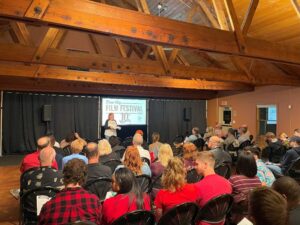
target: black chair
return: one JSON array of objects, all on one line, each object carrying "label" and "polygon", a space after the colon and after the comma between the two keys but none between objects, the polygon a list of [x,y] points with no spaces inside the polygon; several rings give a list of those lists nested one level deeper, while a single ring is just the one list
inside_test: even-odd
[{"label": "black chair", "polygon": [[136,176],[137,182],[140,186],[143,192],[150,193],[151,191],[151,177],[147,175],[143,175],[145,174]]},{"label": "black chair", "polygon": [[223,221],[225,221],[227,215],[230,211],[232,206],[233,201],[233,197],[232,196],[228,194],[224,194],[216,197],[212,199],[208,202],[201,208],[200,209],[197,216],[197,221],[200,222],[200,221],[208,223],[219,223]]},{"label": "black chair", "polygon": [[298,181],[300,181],[300,157],[298,157],[291,165],[286,172],[286,176],[287,175]]},{"label": "black chair", "polygon": [[32,224],[37,224],[38,219],[37,212],[36,197],[40,195],[45,195],[52,198],[59,192],[59,189],[51,187],[42,187],[40,188],[36,188],[28,191],[24,193],[20,200],[21,221],[21,224],[27,225]]},{"label": "black chair", "polygon": [[195,183],[199,182],[202,178],[202,176],[197,174],[197,172],[194,168],[188,171],[186,177],[187,179],[187,183]]},{"label": "black chair", "polygon": [[231,165],[228,163],[224,163],[215,168],[215,170],[216,174],[217,174],[227,179],[229,179],[231,175]]},{"label": "black chair", "polygon": [[126,149],[122,146],[119,147],[121,148],[116,149],[115,152],[115,154],[116,152],[121,160],[123,156]]},{"label": "black chair", "polygon": [[132,144],[133,137],[128,137],[124,139],[121,145],[125,147],[126,148],[129,146],[133,145]]},{"label": "black chair", "polygon": [[158,225],[194,225],[195,220],[198,212],[198,208],[197,204],[191,202],[187,202],[176,206],[165,213],[160,219],[157,224]]},{"label": "black chair", "polygon": [[23,193],[23,187],[24,189],[23,185],[25,181],[26,182],[24,179],[25,176],[32,174],[35,170],[39,169],[39,167],[33,167],[29,169],[22,173],[20,177],[20,197],[22,197]]},{"label": "black chair", "polygon": [[161,179],[162,175],[162,174],[158,176],[153,179],[152,180],[151,185],[151,189],[155,188],[156,189],[162,189]]},{"label": "black chair", "polygon": [[103,165],[105,165],[111,168],[112,172],[114,172],[117,166],[122,164],[123,163],[119,160],[115,159],[110,159],[112,160],[109,160],[103,163]]},{"label": "black chair", "polygon": [[154,225],[155,223],[155,218],[154,214],[150,211],[141,210],[137,210],[128,213],[120,217],[114,221],[111,225]]},{"label": "black chair", "polygon": [[148,158],[142,157],[141,158],[142,162],[143,162],[147,163],[150,168],[150,160]]},{"label": "black chair", "polygon": [[68,223],[68,225],[96,225],[96,223],[89,221],[78,221],[74,222]]},{"label": "black chair", "polygon": [[104,177],[100,177],[100,178],[93,180],[88,181],[83,187],[88,191],[98,196],[100,200],[105,200],[106,195],[108,191],[111,191],[111,184],[112,180],[110,178]]}]

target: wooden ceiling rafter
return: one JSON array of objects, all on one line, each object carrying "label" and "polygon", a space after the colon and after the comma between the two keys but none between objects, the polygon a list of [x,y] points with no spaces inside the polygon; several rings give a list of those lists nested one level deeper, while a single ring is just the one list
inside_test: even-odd
[{"label": "wooden ceiling rafter", "polygon": [[0,62],[0,76],[4,76],[23,77],[39,79],[49,79],[69,81],[84,82],[104,84],[121,85],[138,86],[167,88],[180,89],[210,90],[228,90],[249,91],[253,90],[253,86],[248,84],[228,82],[182,79],[172,78],[165,76],[158,77],[151,75],[141,75],[137,76],[129,74],[108,73],[98,72],[93,72],[70,70],[63,68],[54,68],[45,66],[43,70],[36,74],[36,72],[39,67],[44,65],[36,65],[8,64],[4,62]]},{"label": "wooden ceiling rafter", "polygon": [[300,4],[298,0],[291,0],[291,2],[299,18],[300,18]]},{"label": "wooden ceiling rafter", "polygon": [[25,23],[14,21],[10,21],[9,23],[11,30],[10,29],[10,34],[12,38],[12,39],[15,43],[19,43],[25,45],[33,45],[32,39],[30,35],[30,33],[27,28]]},{"label": "wooden ceiling rafter", "polygon": [[251,2],[249,6],[243,21],[241,26],[242,34],[246,36],[250,28],[250,26],[254,17],[255,13],[256,10],[259,2],[259,0],[251,0]]}]

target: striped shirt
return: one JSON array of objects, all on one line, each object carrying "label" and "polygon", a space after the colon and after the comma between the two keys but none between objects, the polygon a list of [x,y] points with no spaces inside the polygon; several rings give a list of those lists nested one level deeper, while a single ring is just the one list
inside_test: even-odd
[{"label": "striped shirt", "polygon": [[234,198],[234,202],[237,203],[248,199],[248,193],[253,189],[262,185],[261,182],[257,176],[250,178],[243,175],[233,175],[229,180],[229,181],[231,184],[233,189],[233,193],[232,193]]}]

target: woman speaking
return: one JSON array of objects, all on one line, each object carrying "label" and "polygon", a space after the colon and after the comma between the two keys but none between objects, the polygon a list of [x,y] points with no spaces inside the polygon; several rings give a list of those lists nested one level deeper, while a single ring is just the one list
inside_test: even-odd
[{"label": "woman speaking", "polygon": [[118,126],[116,120],[114,118],[114,113],[109,113],[108,116],[108,118],[105,123],[104,127],[105,131],[104,133],[105,137],[107,140],[112,136],[117,136],[117,132],[116,131],[118,128],[120,131],[121,127]]}]

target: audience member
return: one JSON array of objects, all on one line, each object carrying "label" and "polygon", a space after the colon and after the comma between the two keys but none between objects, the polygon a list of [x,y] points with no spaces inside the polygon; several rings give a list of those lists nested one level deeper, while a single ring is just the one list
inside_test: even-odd
[{"label": "audience member", "polygon": [[62,160],[65,155],[64,154],[63,150],[61,149],[59,144],[55,140],[55,138],[53,134],[48,134],[48,135],[50,142],[50,146],[55,150],[56,154],[55,159],[58,165],[58,169],[61,170],[62,170]]},{"label": "audience member", "polygon": [[267,145],[268,145],[266,149],[263,150],[266,151],[267,151],[269,161],[274,163],[278,163],[280,162],[282,157],[285,153],[285,149],[283,145],[276,137],[274,133],[270,132],[267,132],[265,136]]},{"label": "audience member", "polygon": [[250,193],[249,200],[249,216],[252,221],[254,225],[287,225],[287,220],[288,216],[287,209],[287,205],[286,201],[283,196],[271,189],[266,187],[261,187],[263,188],[258,188],[254,190]]},{"label": "audience member", "polygon": [[215,167],[217,167],[225,163],[232,163],[232,159],[228,152],[226,152],[220,147],[221,141],[220,143],[220,138],[216,136],[212,136],[211,138],[210,136],[208,143],[208,147],[210,150],[210,151],[214,156],[216,163],[215,162]]},{"label": "audience member", "polygon": [[160,134],[157,132],[153,132],[152,137],[152,144],[149,145],[149,151],[150,153],[153,152],[156,159],[158,156],[158,152],[162,144],[163,143],[159,142],[160,138]]},{"label": "audience member", "polygon": [[63,176],[61,172],[56,170],[52,168],[52,165],[55,160],[55,150],[51,147],[46,147],[40,151],[39,158],[40,163],[40,167],[35,170],[32,171],[23,175],[22,178],[20,185],[20,196],[21,196],[27,191],[37,188],[49,186],[53,187],[62,188],[64,184],[63,183]]},{"label": "audience member", "polygon": [[233,190],[233,194],[234,202],[232,210],[232,215],[231,220],[237,224],[243,217],[247,215],[248,199],[249,192],[253,189],[262,186],[261,182],[257,176],[256,177],[257,171],[257,167],[255,159],[251,152],[241,152],[238,159],[236,167],[236,171],[237,175],[230,176],[229,182],[231,183]]},{"label": "audience member", "polygon": [[151,211],[151,204],[150,199],[148,195],[142,192],[133,173],[127,168],[121,168],[116,170],[112,178],[112,187],[113,191],[117,193],[117,195],[108,199],[104,201],[103,205],[102,214],[102,225],[109,225],[118,218],[127,213],[132,211],[139,210],[146,210]]},{"label": "audience member", "polygon": [[183,154],[184,166],[187,171],[188,171],[194,168],[195,161],[195,157],[197,152],[197,150],[196,146],[192,143],[188,142],[183,145]]},{"label": "audience member", "polygon": [[143,142],[143,138],[141,134],[137,133],[136,133],[133,138],[133,146],[135,146],[138,150],[141,158],[145,158],[149,160],[150,162],[151,160],[149,151],[144,149],[142,146]]},{"label": "audience member", "polygon": [[64,179],[65,189],[60,192],[43,206],[39,218],[38,225],[57,225],[66,224],[80,220],[93,222],[100,225],[101,211],[101,205],[99,200],[97,196],[89,193],[81,187],[85,182],[87,171],[85,163],[81,159],[75,158],[68,161],[64,167],[63,172]]},{"label": "audience member", "polygon": [[300,128],[298,128],[294,130],[294,132],[293,136],[297,136],[300,137]]},{"label": "audience member", "polygon": [[192,130],[192,134],[190,136],[186,137],[185,142],[184,140],[185,144],[187,142],[193,142],[199,138],[201,138],[200,132],[198,127],[193,127]]},{"label": "audience member", "polygon": [[100,164],[99,161],[100,154],[98,150],[98,145],[95,143],[91,142],[87,144],[86,149],[87,150],[86,155],[88,159],[87,172],[87,181],[94,180],[101,177],[106,177],[110,178],[112,174],[111,168],[107,166]]},{"label": "audience member", "polygon": [[70,145],[75,139],[76,141],[76,136],[74,132],[72,132],[68,134],[65,138],[66,139],[63,139],[60,143],[60,148],[63,149],[64,149],[71,146]]},{"label": "audience member", "polygon": [[281,177],[274,182],[272,186],[273,189],[281,194],[287,201],[287,206],[289,213],[289,225],[299,225],[300,223],[300,187],[298,183],[293,179],[291,177],[283,176],[285,177]]},{"label": "audience member", "polygon": [[[20,168],[20,172],[23,173],[27,170],[31,168],[38,167],[40,167],[39,154],[42,149],[50,146],[50,141],[48,137],[46,136],[39,138],[37,142],[37,150],[34,152],[25,156],[22,161],[21,164]],[[58,169],[58,166],[56,160],[54,160],[52,164],[52,166],[54,169]]]},{"label": "audience member", "polygon": [[154,202],[156,209],[156,218],[157,220],[165,213],[170,209],[179,204],[186,202],[193,202],[197,200],[197,191],[194,184],[186,184],[186,170],[184,169],[184,165],[181,159],[177,157],[173,157],[175,158],[170,159],[166,168],[164,171],[162,178],[162,184],[164,189],[161,189],[157,194]]},{"label": "audience member", "polygon": [[207,126],[206,131],[203,137],[204,141],[208,142],[209,138],[213,136],[214,136],[214,128],[212,127],[208,127]]},{"label": "audience member", "polygon": [[286,173],[288,169],[295,160],[300,157],[300,137],[296,136],[294,136],[290,138],[290,146],[292,147],[291,149],[287,151],[283,157],[282,162],[279,164],[269,164],[267,165],[269,169],[273,172],[274,175],[282,175]]},{"label": "audience member", "polygon": [[288,135],[286,133],[282,132],[281,134],[280,132],[279,139],[279,140],[283,146],[287,149],[289,149],[290,145],[289,147],[289,142]]},{"label": "audience member", "polygon": [[[195,168],[198,174],[204,177],[202,180],[195,184],[198,193],[197,195],[199,199],[198,203],[201,209],[207,202],[213,198],[223,194],[232,194],[232,189],[231,185],[228,180],[216,174],[214,170],[215,165],[215,161],[214,157],[212,153],[207,151],[197,153],[196,160]],[[202,222],[197,225],[206,225],[209,223]],[[224,221],[220,223],[213,223],[220,225],[224,224]]]},{"label": "audience member", "polygon": [[[111,146],[113,152],[118,152],[120,150],[125,150],[124,146],[121,145],[121,139],[119,137],[115,136],[111,136],[109,139],[109,143]],[[123,156],[119,155],[120,158],[123,158],[121,157]]]},{"label": "audience member", "polygon": [[182,136],[176,136],[173,141],[173,146],[172,148],[174,157],[175,156],[182,156],[183,152],[183,147],[184,137]]},{"label": "audience member", "polygon": [[151,178],[151,171],[149,165],[145,162],[142,161],[138,150],[137,148],[133,146],[129,146],[126,150],[124,156],[123,165],[119,165],[116,169],[117,171],[119,168],[126,167],[132,171],[136,176],[144,174],[150,176]]},{"label": "audience member", "polygon": [[267,186],[270,187],[273,183],[275,180],[275,178],[273,174],[268,168],[265,164],[261,159],[261,152],[259,148],[255,147],[246,147],[245,150],[251,151],[255,159],[257,167],[257,175],[261,182],[263,186]]},{"label": "audience member", "polygon": [[152,180],[154,180],[158,177],[161,176],[168,163],[171,158],[173,158],[173,152],[170,145],[168,144],[162,144],[159,149],[158,154],[158,159],[156,162],[152,163],[150,167],[152,174]]},{"label": "audience member", "polygon": [[68,156],[63,157],[62,164],[62,169],[66,163],[70,160],[76,158],[83,160],[86,165],[88,162],[88,158],[87,160],[86,156],[79,154],[81,153],[83,149],[86,144],[86,142],[82,139],[75,139],[71,144],[71,150],[72,154]]},{"label": "audience member", "polygon": [[238,131],[239,131],[239,135],[238,140],[240,145],[241,145],[245,142],[248,141],[250,142],[249,136],[251,135],[248,133],[248,128],[244,126],[243,126],[241,127],[240,127]]},{"label": "audience member", "polygon": [[100,155],[100,159],[99,160],[102,164],[110,160],[120,160],[120,159],[119,155],[115,152],[113,152],[110,144],[107,139],[103,139],[99,141],[98,146],[98,150]]},{"label": "audience member", "polygon": [[235,148],[239,147],[239,143],[235,136],[236,131],[232,128],[229,128],[227,134],[227,136],[223,144],[224,144],[226,152],[227,151],[228,151]]}]

